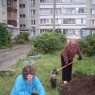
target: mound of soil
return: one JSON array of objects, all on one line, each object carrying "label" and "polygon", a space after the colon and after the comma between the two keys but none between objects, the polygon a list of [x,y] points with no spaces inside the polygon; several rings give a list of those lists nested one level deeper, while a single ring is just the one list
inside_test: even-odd
[{"label": "mound of soil", "polygon": [[59,95],[95,95],[95,76],[87,76],[82,74],[78,72],[77,72],[73,75],[74,79],[74,80],[68,84],[64,85],[65,84],[61,85],[61,86],[59,90]]}]

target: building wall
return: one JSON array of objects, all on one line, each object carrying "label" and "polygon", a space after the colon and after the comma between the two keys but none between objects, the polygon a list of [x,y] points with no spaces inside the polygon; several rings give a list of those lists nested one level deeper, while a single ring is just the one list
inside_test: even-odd
[{"label": "building wall", "polygon": [[[20,15],[23,14],[25,14],[25,16],[24,18],[20,17],[20,24],[24,24],[25,24],[23,28],[23,25],[22,25],[20,29],[24,30],[25,29],[29,31],[31,35],[30,36],[31,38],[34,34],[35,35],[39,34],[48,30],[53,30],[53,28],[58,31],[64,33],[67,37],[71,35],[71,34],[75,34],[79,39],[83,34],[81,30],[81,29],[86,28],[95,28],[95,1],[93,0],[94,5],[93,3],[92,5],[92,0],[56,0],[56,2],[55,2],[52,0],[28,0],[26,3],[26,0],[20,0],[20,4],[25,4],[25,8],[20,8]],[[90,31],[84,33],[87,33],[83,35],[86,35],[90,34]],[[55,3],[57,4],[54,6],[54,2]],[[54,10],[55,11],[55,17],[54,15]],[[55,10],[54,9],[54,8],[55,7]],[[55,22],[55,24],[53,23]],[[55,21],[54,20],[55,18]]]},{"label": "building wall", "polygon": [[7,5],[6,0],[0,0],[0,23],[7,23]]},{"label": "building wall", "polygon": [[[82,0],[79,2],[75,2],[75,0],[56,0],[56,4],[55,15],[56,15],[55,18],[55,29],[58,30],[60,29],[63,34],[64,31],[67,35],[68,36],[72,34],[75,34],[76,36],[80,36],[80,30],[81,28],[85,28],[86,26],[86,6],[87,8],[86,2],[85,2]],[[40,10],[43,10],[43,13],[40,13],[40,16],[39,16],[42,23],[39,24],[40,28],[41,31],[39,32],[42,32],[47,29],[52,29],[53,27],[52,28],[53,24],[53,12],[54,14],[53,9],[53,1],[48,0],[46,0],[51,2],[46,3],[48,2],[40,2]],[[47,13],[46,12],[46,11],[50,13],[49,14]],[[39,0],[41,1],[43,0]],[[44,22],[46,23],[43,23]]]},{"label": "building wall", "polygon": [[19,15],[20,29],[22,31],[29,31],[30,29],[30,19],[29,14],[30,16],[30,10],[29,12],[30,8],[30,0],[26,1],[27,0],[19,0]]},{"label": "building wall", "polygon": [[15,1],[16,0],[7,0],[7,21],[8,29],[11,33],[12,31],[12,38],[16,37],[20,32],[19,29],[19,0]]},{"label": "building wall", "polygon": [[[87,1],[87,28],[95,28],[95,1],[94,0],[89,0]],[[92,1],[94,1],[94,3]],[[93,3],[93,4],[92,3]]]}]

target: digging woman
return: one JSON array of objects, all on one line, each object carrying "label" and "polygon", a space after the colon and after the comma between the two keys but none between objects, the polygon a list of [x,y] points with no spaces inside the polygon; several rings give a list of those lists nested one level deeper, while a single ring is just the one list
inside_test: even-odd
[{"label": "digging woman", "polygon": [[[72,63],[73,59],[77,53],[79,55],[78,59],[81,60],[82,58],[82,57],[79,45],[78,44],[76,37],[73,35],[71,36],[70,37],[68,41],[65,45],[64,48],[61,53],[61,66],[63,66],[68,65],[71,61]],[[72,79],[72,64],[66,67],[67,68],[62,69],[62,80],[64,83],[65,84],[71,81]]]}]

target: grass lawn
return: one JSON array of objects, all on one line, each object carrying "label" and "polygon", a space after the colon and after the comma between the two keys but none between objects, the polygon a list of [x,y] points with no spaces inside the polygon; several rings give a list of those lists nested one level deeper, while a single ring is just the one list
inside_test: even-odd
[{"label": "grass lawn", "polygon": [[[42,55],[43,56],[39,59],[33,59],[29,60],[31,61],[31,65],[32,64],[36,67],[37,71],[36,74],[40,79],[45,89],[46,93],[46,95],[59,95],[58,89],[56,88],[57,89],[52,89],[49,82],[50,78],[50,72],[51,70],[60,68],[61,65],[60,60],[60,53],[59,51],[57,52],[56,53],[52,55],[48,54]],[[23,62],[23,59],[20,59],[20,60],[16,62],[18,63],[10,68],[13,69],[15,71],[13,76],[0,77],[0,95],[9,95],[10,92],[12,88],[16,77],[20,74],[21,74],[22,67],[26,65],[27,64]],[[93,75],[95,72],[95,57],[93,57],[89,58],[84,56],[83,59],[84,60],[78,61],[76,59],[77,55],[74,60],[76,60],[73,65],[73,72],[78,71],[82,72],[83,73]],[[60,80],[57,82],[61,83],[61,72],[60,70],[57,76],[57,78]]]}]

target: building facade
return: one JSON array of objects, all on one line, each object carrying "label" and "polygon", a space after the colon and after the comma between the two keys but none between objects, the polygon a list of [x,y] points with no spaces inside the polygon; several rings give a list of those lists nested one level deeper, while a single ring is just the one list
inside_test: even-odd
[{"label": "building facade", "polygon": [[9,31],[12,32],[12,38],[13,38],[19,34],[19,0],[7,0],[7,23]]},{"label": "building facade", "polygon": [[72,34],[76,35],[79,38],[83,36],[86,36],[90,34],[90,33],[94,33],[95,23],[95,0],[28,0],[26,3],[26,0],[19,0],[20,18],[20,31],[27,31],[31,34],[30,37],[32,37],[34,35],[39,34],[48,30],[53,30],[58,32],[62,32],[64,34],[68,37]]},{"label": "building facade", "polygon": [[7,6],[6,8],[7,3],[6,0],[0,0],[0,23],[8,24],[7,23]]},{"label": "building facade", "polygon": [[0,23],[5,24],[8,28],[8,30],[12,32],[12,38],[13,38],[17,35],[19,34],[19,0],[0,0]]}]

